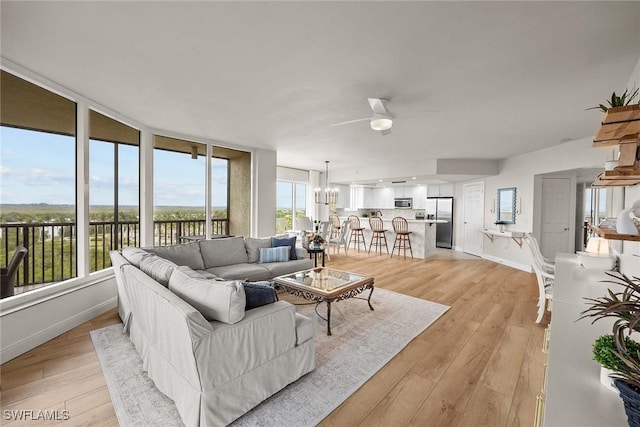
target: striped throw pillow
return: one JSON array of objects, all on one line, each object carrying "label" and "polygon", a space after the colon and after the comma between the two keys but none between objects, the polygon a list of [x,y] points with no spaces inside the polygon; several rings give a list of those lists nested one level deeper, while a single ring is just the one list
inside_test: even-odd
[{"label": "striped throw pillow", "polygon": [[280,247],[263,248],[259,248],[259,263],[282,262],[289,261],[290,247],[288,246],[278,246]]}]

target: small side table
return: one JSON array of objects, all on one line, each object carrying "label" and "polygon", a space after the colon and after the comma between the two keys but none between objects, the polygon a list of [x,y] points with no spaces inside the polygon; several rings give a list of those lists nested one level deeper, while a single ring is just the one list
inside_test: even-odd
[{"label": "small side table", "polygon": [[314,260],[314,267],[318,267],[318,254],[321,253],[322,255],[322,267],[325,267],[325,248],[323,247],[305,247],[305,250],[306,249],[310,259],[313,258]]}]

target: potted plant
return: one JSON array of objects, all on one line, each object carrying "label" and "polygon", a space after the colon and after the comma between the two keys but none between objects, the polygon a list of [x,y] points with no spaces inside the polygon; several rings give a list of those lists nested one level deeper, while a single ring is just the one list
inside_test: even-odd
[{"label": "potted plant", "polygon": [[624,107],[630,105],[633,101],[635,97],[639,95],[640,88],[637,88],[630,93],[627,88],[620,96],[616,95],[615,90],[612,94],[611,98],[606,101],[609,105],[600,104],[597,106],[586,109],[588,110],[595,109],[599,109],[606,113],[609,109],[619,107]]},{"label": "potted plant", "polygon": [[[592,323],[605,318],[614,318],[612,333],[615,348],[610,349],[611,353],[620,360],[612,363],[613,371],[612,377],[624,403],[629,425],[633,427],[640,426],[640,345],[629,337],[633,331],[640,332],[640,277],[629,277],[621,273],[614,273],[606,272],[612,279],[603,282],[615,284],[622,287],[615,291],[608,289],[606,295],[598,298],[585,298],[590,307],[583,311],[579,319],[593,318]],[[601,344],[600,348],[606,348],[606,344]]]},{"label": "potted plant", "polygon": [[[634,89],[632,92],[627,89],[619,96],[614,92],[605,103],[588,109],[598,109],[605,112],[599,129],[594,139],[594,146],[607,146],[620,143],[631,144],[635,141],[640,130],[640,103],[634,103],[635,98],[640,94],[640,89]],[[635,145],[628,145],[625,150],[635,154]],[[621,161],[620,166],[624,166]]]},{"label": "potted plant", "polygon": [[[611,334],[600,336],[593,344],[593,359],[601,365],[601,370],[600,381],[606,388],[614,392],[619,393],[614,383],[615,373],[618,372],[626,371],[627,367],[617,354],[617,350],[614,336]],[[630,356],[637,358],[637,354],[640,349],[640,345],[628,337],[625,337],[625,343]]]}]

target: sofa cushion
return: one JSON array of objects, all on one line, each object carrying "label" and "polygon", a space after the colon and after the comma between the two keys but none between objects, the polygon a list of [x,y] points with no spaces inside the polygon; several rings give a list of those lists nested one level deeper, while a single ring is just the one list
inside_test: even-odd
[{"label": "sofa cushion", "polygon": [[208,240],[203,240],[199,241],[200,249],[204,263],[204,269],[207,270],[213,267],[225,266],[235,264],[247,263],[249,262],[243,237],[233,237],[231,238],[224,238]]},{"label": "sofa cushion", "polygon": [[296,260],[297,258],[296,251],[295,246],[296,248],[296,236],[288,238],[282,238],[282,239],[274,237],[271,238],[271,246],[273,247],[286,246],[290,246],[290,253],[289,260]]},{"label": "sofa cushion", "polygon": [[253,281],[266,280],[272,277],[269,272],[262,264],[257,264],[243,263],[241,264],[236,264],[211,268],[206,270],[208,272],[214,274],[219,277],[229,280],[248,280]]},{"label": "sofa cushion", "polygon": [[190,277],[176,268],[173,272],[169,281],[169,289],[200,312],[208,320],[214,320],[225,323],[232,324],[239,322],[244,316],[246,302],[246,298],[242,282],[237,280],[225,281],[195,279]]},{"label": "sofa cushion", "polygon": [[149,248],[145,248],[146,252],[152,253],[169,260],[178,265],[183,265],[188,266],[194,270],[203,270],[205,267],[198,242],[189,243],[169,246],[161,246]]},{"label": "sofa cushion", "polygon": [[161,284],[166,287],[168,286],[170,277],[173,271],[177,269],[177,265],[170,261],[153,254],[147,254],[142,259],[140,263],[140,270]]},{"label": "sofa cushion", "polygon": [[249,263],[254,263],[258,262],[259,258],[259,248],[267,248],[271,247],[271,238],[245,238],[245,244],[248,257]]},{"label": "sofa cushion", "polygon": [[254,308],[273,303],[278,300],[276,292],[272,282],[268,281],[262,281],[252,282],[244,281],[243,283],[246,299],[246,303],[245,310],[249,310]]},{"label": "sofa cushion", "polygon": [[219,278],[218,276],[205,270],[193,270],[197,273],[200,274],[203,278],[208,279],[215,279]]},{"label": "sofa cushion", "polygon": [[301,259],[284,263],[264,263],[259,265],[268,270],[271,278],[299,271],[309,269],[314,267],[313,260],[306,258],[305,259]]},{"label": "sofa cushion", "polygon": [[315,323],[309,318],[299,313],[295,313],[296,329],[296,344],[300,345],[309,340],[313,339],[315,327]]},{"label": "sofa cushion", "polygon": [[278,246],[280,247],[260,248],[259,251],[259,263],[287,262],[289,261],[290,253],[290,246]]},{"label": "sofa cushion", "polygon": [[142,249],[137,247],[132,247],[128,246],[122,248],[121,252],[123,257],[130,263],[140,269],[140,264],[143,257],[149,253]]}]

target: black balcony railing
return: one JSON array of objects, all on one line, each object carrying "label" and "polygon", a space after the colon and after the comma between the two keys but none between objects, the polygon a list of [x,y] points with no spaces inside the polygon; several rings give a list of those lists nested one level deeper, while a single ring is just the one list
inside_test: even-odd
[{"label": "black balcony railing", "polygon": [[[60,222],[58,223],[22,223],[0,224],[0,258],[4,267],[8,264],[10,257],[17,246],[25,246],[29,251],[17,272],[15,286],[20,286],[59,282],[76,276],[76,224],[71,222]],[[90,271],[98,271],[110,266],[109,251],[126,246],[139,246],[139,225],[137,221],[122,221],[118,222],[96,221],[89,224],[89,257]],[[162,246],[175,244],[184,242],[183,236],[205,236],[205,220],[164,220],[154,222],[154,246]],[[228,219],[211,219],[212,234],[228,234]]]}]

